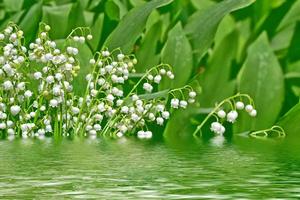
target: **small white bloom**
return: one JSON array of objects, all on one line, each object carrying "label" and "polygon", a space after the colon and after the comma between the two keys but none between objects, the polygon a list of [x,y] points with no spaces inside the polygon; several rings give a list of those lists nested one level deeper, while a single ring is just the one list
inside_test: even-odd
[{"label": "small white bloom", "polygon": [[158,84],[159,84],[162,78],[161,75],[156,75],[154,78],[154,82]]},{"label": "small white bloom", "polygon": [[147,139],[151,139],[152,137],[152,132],[151,131],[148,131],[144,132],[144,137]]},{"label": "small white bloom", "polygon": [[102,127],[101,126],[100,124],[96,124],[93,126],[96,131],[100,131]]},{"label": "small white bloom", "polygon": [[95,59],[90,59],[89,63],[92,65],[94,65],[96,63]]},{"label": "small white bloom", "polygon": [[90,33],[88,36],[87,34],[87,39],[90,40],[94,39],[93,38],[93,37]]},{"label": "small white bloom", "polygon": [[156,121],[158,125],[163,125],[164,121],[165,120],[161,117],[157,117],[159,118],[156,118]]},{"label": "small white bloom", "polygon": [[171,99],[171,106],[172,108],[176,108],[176,110],[179,106],[179,99]]},{"label": "small white bloom", "polygon": [[55,99],[51,99],[50,102],[50,106],[53,107],[53,108],[58,106],[58,101]]},{"label": "small white bloom", "polygon": [[25,91],[24,95],[26,98],[30,98],[32,96],[32,92],[30,90],[26,90],[28,91]]},{"label": "small white bloom", "polygon": [[109,102],[113,102],[115,98],[112,94],[108,94],[106,98]]},{"label": "small white bloom", "polygon": [[195,98],[196,96],[196,92],[192,91],[190,92],[189,93],[189,97],[191,98]]},{"label": "small white bloom", "polygon": [[36,80],[43,78],[42,77],[42,73],[40,72],[35,72],[33,75]]},{"label": "small white bloom", "polygon": [[124,58],[125,57],[124,54],[118,54],[117,57],[119,61],[122,61]]},{"label": "small white bloom", "polygon": [[21,110],[20,106],[16,105],[12,106],[11,106],[10,110],[12,115],[14,116],[18,114],[19,114],[19,113]]},{"label": "small white bloom", "polygon": [[238,116],[238,113],[234,110],[232,111],[230,111],[227,115],[227,121],[231,123],[234,123],[236,120]]},{"label": "small white bloom", "polygon": [[249,113],[253,110],[253,106],[249,104],[250,105],[246,105],[245,110]]},{"label": "small white bloom", "polygon": [[11,90],[13,87],[13,85],[11,81],[5,81],[3,84],[4,89],[7,90]]},{"label": "small white bloom", "polygon": [[211,125],[211,129],[210,127],[211,131],[212,131],[217,134],[223,134],[225,131],[225,127],[221,124],[218,122],[213,122]]},{"label": "small white bloom", "polygon": [[144,139],[145,137],[145,132],[141,130],[139,132],[138,130],[137,137],[140,139]]},{"label": "small white bloom", "polygon": [[160,69],[160,73],[161,75],[165,75],[166,74],[166,70],[164,69]]},{"label": "small white bloom", "polygon": [[152,85],[148,83],[144,83],[143,85],[143,89],[148,92],[151,93],[153,89],[153,86]]},{"label": "small white bloom", "polygon": [[181,100],[180,103],[180,107],[185,108],[186,108],[188,104],[185,100]]},{"label": "small white bloom", "polygon": [[239,101],[237,102],[236,103],[236,108],[239,110],[245,109],[243,108],[245,107],[243,102]]},{"label": "small white bloom", "polygon": [[165,119],[169,119],[170,113],[168,111],[164,111],[163,113],[162,111],[162,117]]},{"label": "small white bloom", "polygon": [[256,117],[257,113],[258,112],[254,109],[249,113],[251,117]]},{"label": "small white bloom", "polygon": [[116,137],[120,137],[119,138],[123,136],[123,133],[122,132],[118,132],[116,135],[118,136]]},{"label": "small white bloom", "polygon": [[217,114],[219,118],[220,117],[221,118],[225,118],[226,116],[226,112],[223,110],[219,110]]}]

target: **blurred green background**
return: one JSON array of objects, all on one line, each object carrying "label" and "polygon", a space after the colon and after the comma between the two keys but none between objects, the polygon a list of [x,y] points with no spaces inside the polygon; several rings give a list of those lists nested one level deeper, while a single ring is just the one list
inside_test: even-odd
[{"label": "blurred green background", "polygon": [[[289,135],[296,135],[300,130],[300,107],[299,103],[300,87],[300,1],[294,0],[226,0],[222,1],[204,0],[154,0],[150,1],[136,0],[2,0],[0,4],[0,25],[2,30],[11,21],[16,22],[24,31],[28,43],[36,36],[40,22],[43,21],[52,27],[50,34],[51,38],[58,41],[67,37],[71,30],[79,26],[90,27],[94,38],[86,44],[80,47],[83,68],[95,51],[105,47],[112,49],[119,47],[126,53],[135,53],[139,61],[136,71],[141,72],[161,62],[168,63],[174,67],[175,81],[171,82],[164,82],[159,89],[174,87],[179,87],[186,84],[194,84],[195,80],[201,84],[201,93],[198,99],[202,108],[211,108],[219,101],[237,92],[248,93],[254,98],[259,114],[255,120],[243,115],[232,129],[233,133],[268,128],[276,123],[282,125]],[[170,134],[182,137],[186,137],[183,132],[190,133],[194,127],[190,125],[201,118],[202,110],[193,108],[183,111],[178,111],[170,120],[165,130],[166,135]],[[83,69],[80,79],[87,73],[88,69]]]}]

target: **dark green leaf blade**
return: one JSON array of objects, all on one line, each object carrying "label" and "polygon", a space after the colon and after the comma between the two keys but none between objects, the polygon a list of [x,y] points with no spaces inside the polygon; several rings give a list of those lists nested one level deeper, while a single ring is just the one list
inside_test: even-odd
[{"label": "dark green leaf blade", "polygon": [[225,0],[221,2],[210,7],[204,11],[199,11],[195,13],[195,14],[191,16],[189,21],[185,27],[185,31],[191,41],[193,48],[195,54],[196,52],[197,61],[199,61],[206,52],[212,43],[219,24],[223,17],[231,12],[245,7],[250,5],[255,0]]},{"label": "dark green leaf blade", "polygon": [[153,0],[142,5],[134,8],[124,16],[124,17],[120,22],[116,28],[109,36],[106,41],[105,40],[104,46],[109,48],[110,50],[115,49],[119,47],[126,53],[130,53],[132,51],[133,47],[134,44],[142,32],[146,24],[147,19],[151,12],[156,8],[169,4],[173,0]]},{"label": "dark green leaf blade", "polygon": [[175,76],[175,79],[171,81],[167,79],[163,79],[165,80],[160,85],[161,90],[162,89],[180,87],[186,84],[191,75],[193,68],[193,62],[192,49],[190,44],[184,33],[180,22],[168,33],[168,39],[162,51],[162,62],[171,65],[173,68],[173,72]]},{"label": "dark green leaf blade", "polygon": [[239,92],[249,94],[254,100],[258,114],[256,118],[250,118],[249,115],[243,112],[237,122],[234,128],[234,132],[242,132],[250,130],[255,130],[268,128],[274,124],[281,110],[284,98],[284,77],[279,63],[270,46],[266,33],[262,33],[258,39],[248,48],[248,56],[243,67],[240,72],[238,78],[238,88]]}]

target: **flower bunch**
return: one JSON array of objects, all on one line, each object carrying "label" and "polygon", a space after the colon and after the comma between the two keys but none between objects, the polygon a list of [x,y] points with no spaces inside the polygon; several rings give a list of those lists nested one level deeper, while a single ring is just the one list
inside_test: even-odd
[{"label": "flower bunch", "polygon": [[[216,106],[213,110],[202,122],[197,128],[195,132],[194,131],[194,136],[198,135],[197,134],[208,120],[211,117],[215,117],[216,121],[212,122],[210,128],[210,130],[216,134],[220,135],[224,134],[226,130],[223,123],[227,122],[231,123],[235,123],[239,115],[238,111],[240,111],[244,110],[252,117],[256,117],[257,113],[253,100],[249,95],[245,94],[237,94],[235,95],[230,97],[224,100]],[[229,107],[228,111],[225,110],[224,107]],[[245,102],[247,102],[247,105],[245,105]]]},{"label": "flower bunch", "polygon": [[[148,126],[152,123],[162,126],[170,116],[169,108],[186,108],[189,103],[194,103],[196,94],[191,87],[187,86],[163,92],[157,92],[157,86],[163,78],[174,79],[174,75],[170,66],[166,64],[161,64],[150,69],[136,81],[134,65],[138,62],[133,55],[125,55],[118,49],[111,51],[105,48],[101,52],[96,52],[89,62],[90,73],[86,75],[86,91],[81,95],[76,95],[73,91],[73,81],[80,69],[81,64],[78,58],[79,51],[76,47],[72,46],[70,41],[82,43],[93,38],[88,29],[84,28],[74,29],[68,37],[65,46],[60,49],[54,40],[53,42],[49,37],[50,26],[41,23],[40,31],[35,41],[29,44],[29,49],[25,45],[23,33],[15,24],[10,24],[0,35],[0,86],[0,130],[8,134],[35,135],[53,134],[57,135],[73,133],[74,134],[107,135],[121,137],[126,134],[136,134],[140,138],[152,138],[152,133]],[[169,100],[171,94],[173,99]]]}]

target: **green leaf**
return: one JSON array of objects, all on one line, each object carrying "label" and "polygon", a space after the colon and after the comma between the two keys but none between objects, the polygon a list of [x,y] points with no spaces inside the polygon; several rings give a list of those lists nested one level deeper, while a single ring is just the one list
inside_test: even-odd
[{"label": "green leaf", "polygon": [[232,63],[235,58],[237,52],[238,44],[238,35],[237,31],[233,31],[233,32],[227,35],[221,42],[218,46],[216,46],[204,72],[200,77],[200,84],[202,87],[202,94],[199,95],[200,101],[204,107],[209,107],[214,106],[216,102],[219,102],[229,96],[233,95],[236,85],[235,81],[231,81],[230,77],[232,69]]},{"label": "green leaf", "polygon": [[17,24],[18,24],[23,15],[24,15],[25,11],[20,11],[22,12],[18,12],[8,18],[3,22],[2,23],[0,26],[0,28],[1,30],[5,28],[9,22],[13,22]]},{"label": "green leaf", "polygon": [[191,0],[191,4],[194,5],[192,6],[198,10],[202,10],[206,9],[215,4],[216,3],[212,0]]},{"label": "green leaf", "polygon": [[3,0],[3,4],[5,9],[5,11],[10,12],[16,12],[21,10],[23,5],[24,0]]},{"label": "green leaf", "polygon": [[224,16],[225,16],[231,12],[245,7],[250,5],[255,0],[225,0],[221,2],[214,5],[210,7],[204,11],[199,11],[190,17],[189,21],[185,27],[185,31],[192,43],[193,49],[195,54],[198,62],[206,52],[211,45],[213,41],[218,25]]},{"label": "green leaf", "polygon": [[160,37],[162,29],[162,24],[163,23],[159,22],[158,23],[153,25],[151,28],[146,34],[139,48],[136,53],[136,55],[138,62],[135,68],[139,72],[144,72],[154,66],[159,63],[160,56],[156,54],[156,51]]},{"label": "green leaf", "polygon": [[187,109],[183,110],[176,110],[171,114],[171,118],[168,122],[164,131],[164,137],[168,140],[173,140],[173,139],[181,141],[182,140],[187,140],[192,138],[192,134],[196,127],[192,126],[192,122],[193,118],[199,115],[199,109],[197,109],[193,106],[189,106]]},{"label": "green leaf", "polygon": [[52,28],[49,34],[52,39],[61,39],[65,37],[66,37],[68,22],[68,14],[69,14],[72,7],[72,4],[64,4],[66,5],[54,6],[43,6],[43,16],[42,21],[51,26]]},{"label": "green leaf", "polygon": [[91,47],[93,51],[97,50],[99,43],[101,39],[103,27],[104,18],[104,14],[102,12],[97,18],[95,22],[91,28],[91,32],[93,36],[93,39],[89,41],[88,42]]},{"label": "green leaf", "polygon": [[103,45],[112,50],[119,47],[126,53],[131,52],[134,44],[138,38],[141,34],[145,27],[147,19],[151,12],[156,8],[169,4],[173,0],[153,0],[142,5],[134,8],[126,14],[113,32],[109,36]]},{"label": "green leaf", "polygon": [[275,51],[288,48],[291,42],[296,24],[300,19],[300,1],[296,1],[291,8],[287,14],[286,14],[281,22],[278,27],[276,32],[277,32],[272,41],[272,46]]},{"label": "green leaf", "polygon": [[118,0],[108,0],[105,4],[105,9],[108,16],[111,20],[115,20],[118,21],[127,13],[127,9],[125,5],[121,2]]},{"label": "green leaf", "polygon": [[90,1],[89,10],[91,10],[98,6],[101,2],[103,0],[92,0],[94,1]]},{"label": "green leaf", "polygon": [[248,56],[238,76],[238,92],[249,94],[253,98],[258,114],[256,118],[250,118],[248,114],[244,112],[242,112],[234,128],[234,132],[242,132],[250,130],[257,130],[271,127],[276,120],[282,108],[284,97],[284,77],[280,65],[269,44],[266,33],[264,32],[259,37],[248,49]]},{"label": "green leaf", "polygon": [[300,103],[299,103],[296,105],[290,110],[281,118],[277,124],[282,127],[285,131],[287,135],[288,138],[297,136],[299,140],[300,128],[300,123],[299,125],[300,117]]},{"label": "green leaf", "polygon": [[80,1],[76,1],[78,2],[73,4],[70,12],[68,18],[68,26],[66,34],[69,34],[72,30],[73,29],[78,27],[82,27],[86,26],[84,14],[84,8],[82,4]]},{"label": "green leaf", "polygon": [[40,2],[38,3],[33,5],[27,13],[20,23],[20,26],[24,33],[26,41],[31,41],[35,36],[37,32],[42,15],[42,2]]},{"label": "green leaf", "polygon": [[192,50],[191,46],[188,40],[185,35],[180,22],[175,25],[175,27],[170,30],[166,43],[162,51],[162,62],[171,65],[173,68],[173,72],[175,76],[175,79],[171,81],[168,79],[164,79],[160,85],[160,89],[173,88],[180,87],[186,84],[191,75],[193,67],[193,63]]}]

